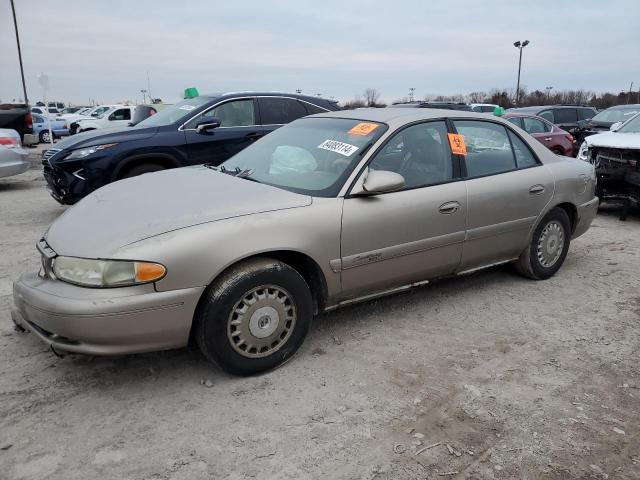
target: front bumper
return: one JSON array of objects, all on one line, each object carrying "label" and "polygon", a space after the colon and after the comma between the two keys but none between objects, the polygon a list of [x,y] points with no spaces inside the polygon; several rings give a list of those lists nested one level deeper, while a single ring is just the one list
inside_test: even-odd
[{"label": "front bumper", "polygon": [[577,207],[577,217],[576,224],[572,238],[576,238],[582,235],[588,230],[597,214],[599,203],[599,198],[595,196],[592,200]]},{"label": "front bumper", "polygon": [[16,308],[12,314],[15,323],[29,330],[57,350],[94,355],[117,355],[171,349],[185,346],[188,342],[193,316],[203,288],[191,288],[158,293],[152,285],[105,289],[96,289],[80,287],[56,280],[40,277],[37,273],[24,274],[13,286],[13,295]]}]

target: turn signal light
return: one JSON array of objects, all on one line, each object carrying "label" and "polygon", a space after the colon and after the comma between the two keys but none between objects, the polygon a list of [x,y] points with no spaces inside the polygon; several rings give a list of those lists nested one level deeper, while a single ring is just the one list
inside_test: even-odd
[{"label": "turn signal light", "polygon": [[137,282],[149,282],[158,280],[162,278],[166,273],[166,268],[162,265],[154,263],[139,262],[135,262],[135,277]]}]

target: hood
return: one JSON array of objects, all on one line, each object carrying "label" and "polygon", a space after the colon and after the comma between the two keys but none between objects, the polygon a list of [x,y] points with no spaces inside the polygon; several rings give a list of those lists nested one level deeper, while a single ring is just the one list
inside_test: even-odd
[{"label": "hood", "polygon": [[586,125],[587,129],[600,130],[609,130],[609,129],[615,122],[589,120]]},{"label": "hood", "polygon": [[602,147],[626,149],[640,149],[640,133],[607,132],[586,137],[585,140],[590,147]]},{"label": "hood", "polygon": [[97,190],[69,209],[52,224],[45,236],[49,244],[58,254],[91,258],[107,258],[115,253],[118,248],[156,235],[205,223],[236,217],[277,210],[306,206],[311,204],[311,197],[218,172],[203,166],[196,166],[162,171],[115,182]]},{"label": "hood", "polygon": [[76,134],[56,143],[56,148],[63,149],[73,149],[97,145],[107,143],[119,143],[127,141],[146,139],[154,135],[157,131],[157,127],[142,128],[124,127],[118,128],[98,129]]}]

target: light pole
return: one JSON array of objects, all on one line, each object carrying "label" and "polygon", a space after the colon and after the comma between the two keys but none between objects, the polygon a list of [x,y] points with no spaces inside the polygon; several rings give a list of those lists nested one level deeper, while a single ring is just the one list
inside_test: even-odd
[{"label": "light pole", "polygon": [[29,104],[28,100],[24,75],[23,65],[22,60],[20,43],[18,29],[14,4],[14,0],[11,0],[11,5],[13,17],[16,38],[18,54],[21,74],[22,83],[24,96],[24,100],[25,104]]},{"label": "light pole", "polygon": [[518,74],[516,94],[516,107],[519,103],[520,83],[521,66],[522,56],[522,52],[523,48],[527,46],[530,42],[528,40],[522,41],[524,42],[516,41],[514,44],[515,47],[519,49],[519,61]]},{"label": "light pole", "polygon": [[415,89],[416,88],[412,87],[410,88],[409,89],[409,101],[412,102],[413,102],[414,98],[414,93]]},{"label": "light pole", "polygon": [[550,97],[550,93],[553,88],[553,86],[547,86],[546,88],[545,86],[547,93],[547,102],[548,102]]},{"label": "light pole", "polygon": [[147,90],[143,89],[142,89],[140,91],[143,95],[143,104],[146,103],[146,96]]}]

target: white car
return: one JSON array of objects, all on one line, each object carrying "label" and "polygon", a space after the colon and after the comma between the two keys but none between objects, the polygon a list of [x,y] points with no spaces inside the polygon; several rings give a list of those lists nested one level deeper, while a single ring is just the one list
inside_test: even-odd
[{"label": "white car", "polygon": [[101,106],[89,107],[72,114],[64,114],[60,115],[61,118],[67,121],[68,125],[80,119],[90,117],[94,117],[102,113],[112,107],[112,105],[99,105]]},{"label": "white car", "polygon": [[96,129],[120,127],[126,126],[131,122],[135,112],[136,105],[115,105],[95,116],[80,118],[71,124],[71,133],[78,133]]},{"label": "white car", "polygon": [[57,108],[51,107],[36,106],[31,108],[31,112],[36,114],[45,116],[46,118],[47,112],[47,108],[50,119],[51,118],[60,116],[60,112]]},{"label": "white car", "polygon": [[622,202],[624,208],[621,214],[621,219],[625,218],[629,207],[640,207],[640,113],[637,114],[623,123],[618,122],[611,126],[611,131],[593,135],[586,137],[578,152],[578,159],[590,162],[595,166],[597,177],[597,184],[596,195],[603,201]]},{"label": "white car", "polygon": [[472,111],[480,113],[493,113],[496,108],[499,108],[499,106],[495,104],[475,103],[471,103],[473,104],[470,104]]}]

